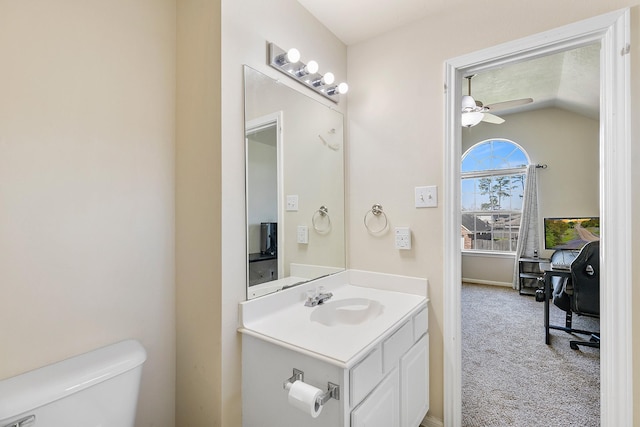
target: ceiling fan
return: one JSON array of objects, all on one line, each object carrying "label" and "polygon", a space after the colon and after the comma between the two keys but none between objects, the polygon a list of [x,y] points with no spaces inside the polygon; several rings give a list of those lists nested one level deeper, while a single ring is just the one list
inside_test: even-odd
[{"label": "ceiling fan", "polygon": [[464,127],[471,127],[476,125],[482,121],[494,124],[503,124],[505,120],[498,116],[491,113],[490,111],[496,111],[523,105],[533,102],[533,98],[525,98],[500,102],[491,104],[485,105],[480,101],[475,100],[471,95],[471,80],[476,74],[465,77],[468,81],[468,95],[462,96],[462,115],[461,122]]}]

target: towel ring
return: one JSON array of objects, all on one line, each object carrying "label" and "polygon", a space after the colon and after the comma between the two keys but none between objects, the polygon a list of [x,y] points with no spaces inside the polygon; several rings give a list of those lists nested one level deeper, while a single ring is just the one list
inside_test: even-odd
[{"label": "towel ring", "polygon": [[[312,215],[312,222],[314,230],[319,233],[324,234],[329,232],[331,228],[331,222],[330,217],[328,213],[328,208],[323,205]],[[320,219],[324,219],[326,217],[327,223],[325,228],[319,227],[315,220]]]},{"label": "towel ring", "polygon": [[[365,214],[364,219],[364,224],[366,229],[371,233],[375,234],[379,233],[383,231],[387,228],[388,224],[388,219],[386,215],[383,210],[383,207],[379,204],[374,204],[371,209]],[[373,215],[376,217],[380,217],[381,214],[384,219],[384,225],[380,229],[376,230],[372,230],[367,224],[367,220],[371,213]]]}]

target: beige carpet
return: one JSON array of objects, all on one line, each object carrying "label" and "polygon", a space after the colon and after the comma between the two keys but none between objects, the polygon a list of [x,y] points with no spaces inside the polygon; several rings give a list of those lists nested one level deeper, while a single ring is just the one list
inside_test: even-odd
[{"label": "beige carpet", "polygon": [[[577,350],[570,350],[569,340],[587,338],[580,335],[574,336],[558,330],[551,330],[551,346],[544,345],[543,303],[529,296],[521,296],[513,289],[490,286],[463,284],[462,289],[462,427],[509,426],[600,426],[600,372],[599,365],[600,350],[584,347]],[[598,319],[574,316],[574,327],[589,330],[599,330]],[[564,312],[551,305],[551,324],[564,325]]]}]

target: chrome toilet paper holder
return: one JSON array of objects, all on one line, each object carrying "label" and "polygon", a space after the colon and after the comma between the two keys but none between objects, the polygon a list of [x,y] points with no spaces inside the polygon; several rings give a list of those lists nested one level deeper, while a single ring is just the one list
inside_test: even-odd
[{"label": "chrome toilet paper holder", "polygon": [[[320,405],[324,405],[326,403],[332,398],[340,401],[340,386],[331,382],[327,382],[327,391],[322,394],[318,399]],[[296,381],[300,381],[304,382],[304,372],[293,367],[293,375],[289,378],[283,383],[283,388],[286,389],[288,384],[292,384]]]}]

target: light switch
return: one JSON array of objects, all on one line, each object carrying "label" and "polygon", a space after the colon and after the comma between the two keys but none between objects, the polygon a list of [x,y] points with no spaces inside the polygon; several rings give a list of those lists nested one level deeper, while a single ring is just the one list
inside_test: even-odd
[{"label": "light switch", "polygon": [[407,250],[411,250],[411,231],[409,227],[395,227],[395,245],[396,249]]},{"label": "light switch", "polygon": [[287,195],[286,200],[286,211],[298,211],[298,195]]},{"label": "light switch", "polygon": [[437,186],[423,186],[421,187],[415,187],[415,207],[419,208],[426,207],[437,207]]},{"label": "light switch", "polygon": [[308,244],[308,227],[306,226],[297,226],[297,243],[302,244]]}]

